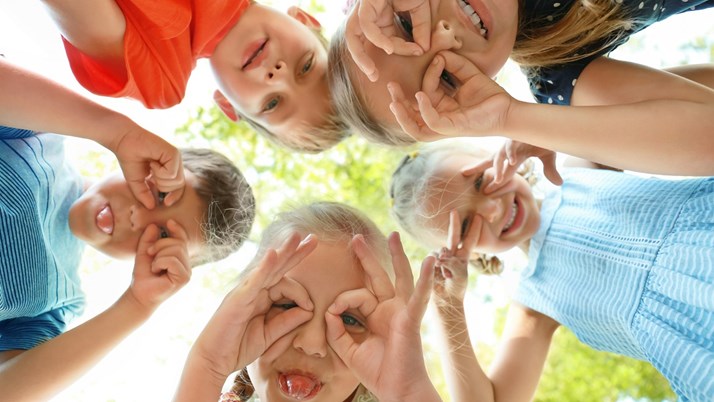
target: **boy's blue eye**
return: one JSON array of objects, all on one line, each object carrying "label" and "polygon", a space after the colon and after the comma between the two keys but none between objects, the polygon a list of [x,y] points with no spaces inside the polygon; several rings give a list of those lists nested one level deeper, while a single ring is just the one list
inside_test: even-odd
[{"label": "boy's blue eye", "polygon": [[263,112],[267,112],[272,110],[276,108],[278,106],[279,102],[279,98],[277,97],[269,100],[265,105],[263,109]]},{"label": "boy's blue eye", "polygon": [[168,238],[169,236],[168,230],[162,227],[160,229],[160,238],[165,239],[163,238]]},{"label": "boy's blue eye", "polygon": [[400,27],[405,37],[409,41],[413,41],[413,27],[408,13],[395,13],[395,25]]},{"label": "boy's blue eye", "polygon": [[303,66],[301,73],[303,75],[310,71],[312,68],[314,60],[313,56],[311,55],[309,59]]},{"label": "boy's blue eye", "polygon": [[158,192],[157,196],[159,203],[163,204],[163,203],[165,199],[168,194],[167,192]]}]

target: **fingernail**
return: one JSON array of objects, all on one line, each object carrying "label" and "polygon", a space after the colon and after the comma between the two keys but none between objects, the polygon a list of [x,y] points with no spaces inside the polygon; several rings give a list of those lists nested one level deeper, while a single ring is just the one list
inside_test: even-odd
[{"label": "fingernail", "polygon": [[299,245],[303,245],[306,244],[311,241],[313,237],[314,237],[312,233],[310,233],[301,241]]},{"label": "fingernail", "polygon": [[453,276],[452,272],[449,269],[445,268],[442,267],[442,275],[446,278],[451,279]]}]

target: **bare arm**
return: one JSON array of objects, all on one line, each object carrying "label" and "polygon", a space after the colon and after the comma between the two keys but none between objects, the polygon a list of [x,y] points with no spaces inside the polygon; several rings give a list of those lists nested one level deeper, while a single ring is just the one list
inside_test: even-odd
[{"label": "bare arm", "polygon": [[158,226],[152,224],[146,228],[139,241],[131,285],[115,304],[89,321],[38,346],[0,363],[0,387],[3,391],[2,400],[17,402],[47,400],[82,376],[121,341],[146,321],[160,304],[186,284],[191,274],[188,258],[187,235],[184,229],[173,220],[169,220],[167,224],[171,237],[160,239]]},{"label": "bare arm", "polygon": [[126,22],[122,11],[114,0],[42,0],[45,6],[64,37],[75,47],[92,58],[104,64],[121,77],[125,77],[123,42],[126,26]]},{"label": "bare arm", "polygon": [[182,197],[185,184],[180,152],[172,145],[158,136],[144,129],[127,117],[97,104],[58,84],[44,77],[22,69],[0,59],[0,124],[43,132],[50,132],[93,140],[112,151],[116,156],[133,193],[147,208],[154,208],[155,200],[145,180],[150,176],[160,191],[170,193],[164,201],[169,206]]},{"label": "bare arm", "polygon": [[125,133],[135,131],[141,128],[126,116],[104,107],[42,76],[15,66],[0,59],[0,124],[10,126],[29,129],[40,132],[50,132],[93,140],[116,153],[117,144]]},{"label": "bare arm", "polygon": [[559,324],[551,318],[513,302],[509,309],[499,348],[489,374],[493,386],[494,400],[499,402],[510,401],[531,401],[535,392],[542,372],[553,335]]},{"label": "bare arm", "polygon": [[3,400],[20,402],[29,401],[47,400],[78,379],[115,347],[118,343],[142,324],[151,315],[125,293],[113,306],[87,322],[55,338],[16,356],[0,364],[0,387],[3,391]]},{"label": "bare arm", "polygon": [[[570,107],[527,103],[514,99],[464,57],[448,52],[440,52],[425,73],[421,91],[416,94],[420,115],[415,117],[410,104],[399,96],[399,91],[393,91],[391,108],[402,128],[416,139],[433,141],[447,136],[464,136],[503,135],[515,141],[569,154],[618,168],[650,173],[682,175],[713,175],[714,169],[714,89],[710,88],[712,69],[699,66],[695,68],[674,70],[690,79],[665,71],[602,57],[591,63],[578,78]],[[463,83],[453,96],[439,87],[441,74],[445,68]]]},{"label": "bare arm", "polygon": [[[651,69],[644,66],[605,58],[601,58],[590,64],[579,78],[572,100],[573,107],[558,107],[515,102],[511,108],[503,133],[513,139],[625,169],[659,174],[714,175],[714,90],[704,85],[662,70]],[[701,80],[706,82],[707,73],[700,68]]]},{"label": "bare arm", "polygon": [[474,401],[474,395],[481,393],[488,395],[488,399],[493,398],[492,385],[479,364],[472,346],[468,330],[463,306],[446,306],[438,303],[437,308],[440,324],[444,350],[441,355],[444,374],[452,401],[457,402]]}]

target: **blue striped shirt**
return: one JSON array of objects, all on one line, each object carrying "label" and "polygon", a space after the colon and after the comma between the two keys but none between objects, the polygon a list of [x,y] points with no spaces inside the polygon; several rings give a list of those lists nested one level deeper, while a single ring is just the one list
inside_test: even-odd
[{"label": "blue striped shirt", "polygon": [[0,128],[0,235],[3,245],[0,251],[0,350],[28,349],[63,332],[68,321],[82,312],[85,303],[78,274],[83,244],[71,234],[68,223],[69,208],[82,192],[82,180],[64,159],[63,137],[50,134],[34,135],[29,131]]}]

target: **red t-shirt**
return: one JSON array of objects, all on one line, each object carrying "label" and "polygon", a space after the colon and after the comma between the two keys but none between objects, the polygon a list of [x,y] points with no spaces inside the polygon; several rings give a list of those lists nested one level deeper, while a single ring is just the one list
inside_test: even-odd
[{"label": "red t-shirt", "polygon": [[79,83],[94,94],[113,97],[129,97],[139,100],[148,108],[166,108],[176,105],[183,99],[190,74],[198,58],[210,56],[218,43],[236,23],[249,4],[249,0],[116,0],[126,19],[126,30],[124,38],[124,52],[127,75],[126,81],[121,80],[99,63],[85,54],[63,39],[70,66]]}]

